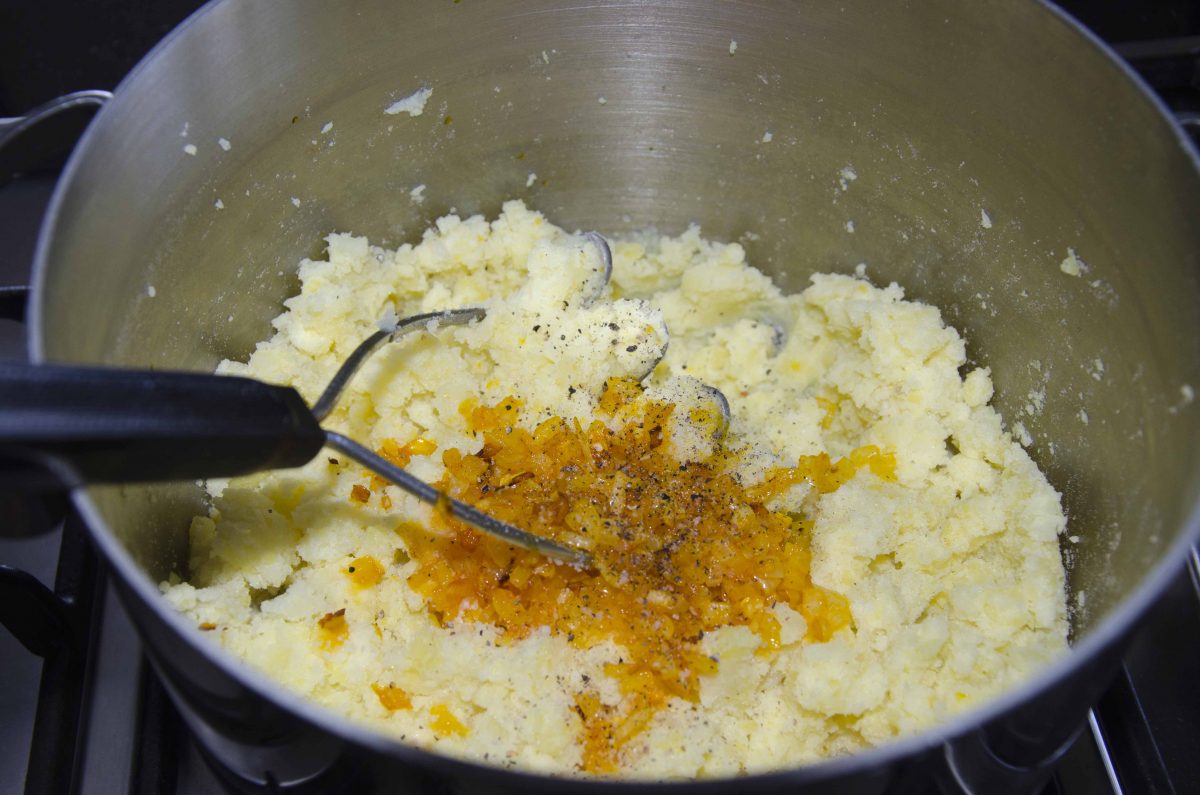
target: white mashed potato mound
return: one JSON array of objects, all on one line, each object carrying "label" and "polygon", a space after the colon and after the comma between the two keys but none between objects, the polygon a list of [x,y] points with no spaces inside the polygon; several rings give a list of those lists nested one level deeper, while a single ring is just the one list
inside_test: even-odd
[{"label": "white mashed potato mound", "polygon": [[[591,420],[606,378],[650,374],[647,385],[690,375],[726,394],[733,414],[727,437],[745,450],[738,473],[745,483],[822,450],[836,458],[866,444],[894,453],[897,478],[888,483],[866,469],[815,502],[812,581],[847,597],[854,622],[825,643],[804,642],[804,617],[780,603],[783,649],[758,655],[759,637],[742,625],[706,633],[701,648],[719,661],[719,672],[702,678],[700,706],[674,699],[626,749],[621,774],[644,779],[731,775],[788,767],[849,753],[924,730],[1012,686],[1067,650],[1064,571],[1057,542],[1066,525],[1059,497],[988,404],[993,390],[987,369],[967,371],[964,342],[933,307],[904,300],[902,290],[842,275],[815,275],[804,292],[788,296],[747,263],[740,245],[707,242],[694,227],[678,237],[641,236],[612,243],[614,270],[606,286],[594,245],[554,226],[519,202],[508,202],[497,219],[444,217],[417,244],[386,251],[348,234],[329,235],[327,260],[301,263],[302,288],[246,363],[224,361],[218,371],[292,386],[313,402],[344,357],[386,317],[475,305],[489,308],[484,321],[408,336],[371,357],[325,425],[377,449],[385,439],[437,441],[439,454],[414,457],[409,471],[430,482],[442,476],[441,450],[479,450],[458,407],[470,397],[487,406],[511,395],[524,401],[523,425],[556,415]],[[621,698],[604,669],[624,652],[611,642],[585,651],[546,631],[502,645],[493,626],[457,622],[440,628],[406,580],[416,570],[395,527],[429,520],[430,510],[393,486],[364,506],[347,498],[369,476],[326,451],[304,468],[211,483],[212,512],[192,523],[190,572],[161,586],[168,599],[227,649],[314,702],[403,740],[449,754],[532,771],[575,774],[582,760],[574,696],[589,679],[609,704]],[[349,561],[368,554],[384,564],[384,578],[372,588],[356,588],[346,574]],[[343,609],[347,639],[333,649],[322,645],[319,619]],[[377,682],[403,689],[412,707],[388,711],[372,688]],[[437,731],[437,715],[452,715],[466,732]]]}]

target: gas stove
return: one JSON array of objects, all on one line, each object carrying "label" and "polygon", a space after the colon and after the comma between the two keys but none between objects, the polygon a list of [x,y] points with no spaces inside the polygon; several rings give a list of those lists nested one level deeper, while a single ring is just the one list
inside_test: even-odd
[{"label": "gas stove", "polygon": [[[9,631],[0,631],[0,793],[211,793],[264,791],[239,782],[210,760],[190,736],[144,659],[133,628],[115,599],[80,521],[70,514],[55,532],[34,538],[0,542],[0,618]],[[1200,561],[1194,552],[1188,566],[1143,623],[1111,688],[1092,711],[1086,728],[1062,760],[1045,793],[1195,793],[1200,782],[1200,632]],[[150,47],[201,3],[185,0],[148,4],[111,0],[77,5],[53,1],[0,8],[0,117],[16,116],[57,95],[88,88],[112,88]],[[1112,44],[1194,134],[1200,129],[1200,4],[1160,0],[1156,2],[1064,3],[1064,7]],[[26,283],[38,226],[70,141],[66,132],[63,141],[47,141],[43,163],[18,178],[0,172],[0,286]],[[0,319],[0,360],[24,358],[23,330],[18,323]],[[0,514],[6,522],[14,518],[0,500]]]}]

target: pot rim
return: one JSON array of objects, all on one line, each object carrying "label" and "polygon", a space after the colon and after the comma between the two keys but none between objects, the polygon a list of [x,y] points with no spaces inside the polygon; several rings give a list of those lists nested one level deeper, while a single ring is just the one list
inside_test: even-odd
[{"label": "pot rim", "polygon": [[[1145,577],[1088,635],[1032,677],[980,705],[924,731],[845,757],[823,760],[800,766],[727,778],[667,781],[648,779],[590,779],[525,772],[470,761],[405,743],[362,725],[292,691],[212,641],[165,600],[158,589],[114,535],[86,488],[72,492],[73,503],[84,519],[93,540],[123,583],[195,652],[231,675],[240,685],[338,739],[366,749],[424,767],[437,766],[456,772],[501,776],[507,786],[609,790],[634,786],[644,789],[677,790],[684,785],[698,792],[725,792],[732,780],[749,789],[824,781],[894,763],[959,739],[1066,680],[1089,660],[1123,638],[1187,563],[1193,545],[1200,541],[1200,492],[1193,496],[1193,504],[1179,535]],[[43,295],[49,267],[48,255],[62,205],[82,162],[87,158],[96,137],[95,130],[120,111],[122,97],[135,90],[140,75],[150,70],[160,55],[188,34],[189,28],[227,0],[210,0],[165,36],[118,85],[113,99],[100,110],[73,151],[56,186],[39,233],[33,268],[28,328],[28,354],[34,363],[46,362]],[[1122,73],[1176,139],[1200,180],[1200,155],[1169,110],[1138,74],[1096,35],[1048,0],[1033,0],[1047,15],[1047,23],[1066,25]]]}]

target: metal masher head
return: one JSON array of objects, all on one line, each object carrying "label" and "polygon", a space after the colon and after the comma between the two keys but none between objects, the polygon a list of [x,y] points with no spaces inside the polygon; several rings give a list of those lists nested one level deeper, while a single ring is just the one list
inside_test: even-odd
[{"label": "metal masher head", "polygon": [[[425,502],[439,506],[450,516],[511,545],[537,552],[552,559],[585,568],[591,567],[591,557],[586,551],[561,544],[527,532],[487,514],[440,491],[344,435],[325,429],[326,444],[346,455],[372,472]],[[424,328],[432,330],[442,326],[463,325],[482,320],[486,315],[486,308],[472,307],[419,314],[402,319],[379,330],[367,338],[348,356],[312,408],[313,415],[321,422],[331,413],[348,383],[370,355],[383,346],[411,332]],[[612,258],[607,242],[598,233],[590,232],[585,237],[599,249],[605,284],[611,276]]]},{"label": "metal masher head", "polygon": [[[591,566],[590,554],[527,532],[487,514],[440,491],[344,435],[325,429],[326,444],[344,454],[370,471],[423,501],[438,506],[449,515],[489,535],[515,546],[537,552],[555,560],[586,568]],[[344,362],[312,409],[319,422],[323,421],[333,409],[349,381],[370,355],[384,345],[414,330],[450,325],[463,325],[483,319],[487,313],[484,308],[475,307],[415,315],[398,321],[394,326],[376,332],[363,341]]]}]

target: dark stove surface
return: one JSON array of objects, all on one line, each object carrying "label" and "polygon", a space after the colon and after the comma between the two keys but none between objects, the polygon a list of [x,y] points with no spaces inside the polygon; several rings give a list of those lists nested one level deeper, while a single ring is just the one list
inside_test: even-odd
[{"label": "dark stove surface", "polygon": [[[44,663],[6,631],[0,631],[0,793],[97,793],[217,793],[231,791],[210,768],[142,659],[134,630],[116,601],[78,523],[70,519],[58,533],[27,540],[0,540],[0,563],[25,571],[69,601],[67,629],[75,646],[73,654],[50,654]],[[1116,681],[1093,712],[1090,724],[1064,758],[1046,793],[1200,793],[1200,563],[1194,559],[1140,629]],[[193,0],[95,0],[87,2],[3,0],[0,4],[0,117],[18,115],[56,96],[80,89],[112,88],[160,38],[202,4]],[[1105,3],[1070,0],[1060,5],[1118,48],[1177,114],[1200,120],[1200,4],[1192,0],[1123,0]],[[25,283],[41,216],[58,174],[52,158],[49,167],[5,185],[0,179],[0,286]],[[0,319],[0,360],[24,357],[21,326]],[[11,597],[7,581],[0,602]]]}]

